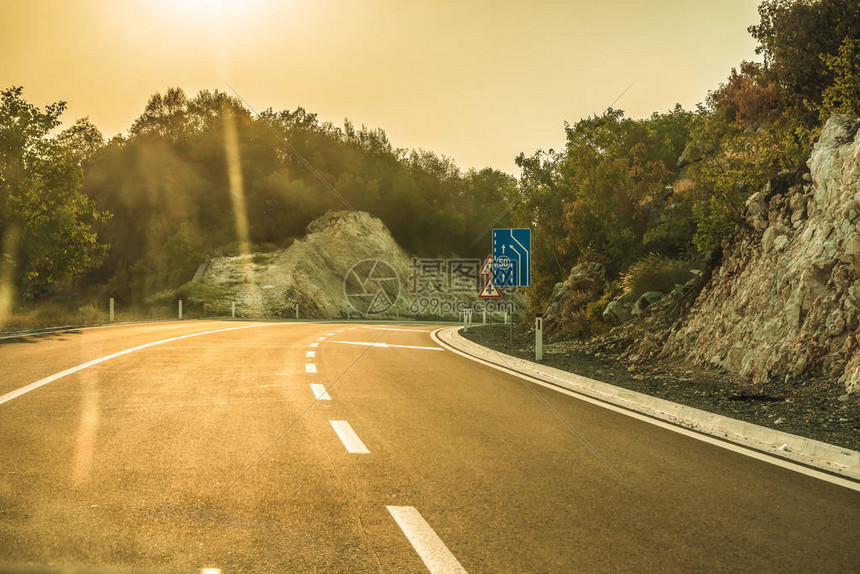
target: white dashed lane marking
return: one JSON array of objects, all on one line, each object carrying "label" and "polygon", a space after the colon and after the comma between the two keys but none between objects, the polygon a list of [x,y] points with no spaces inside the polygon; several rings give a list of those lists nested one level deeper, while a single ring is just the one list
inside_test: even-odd
[{"label": "white dashed lane marking", "polygon": [[314,342],[310,344],[310,347],[315,348],[313,347],[318,347],[319,343],[318,342]]},{"label": "white dashed lane marking", "polygon": [[330,423],[349,453],[356,454],[367,454],[370,452],[347,421],[333,420]]},{"label": "white dashed lane marking", "polygon": [[465,573],[466,571],[440,538],[414,507],[410,506],[388,506],[386,507],[426,566],[431,573]]},{"label": "white dashed lane marking", "polygon": [[317,400],[331,400],[330,396],[327,392],[325,386],[321,384],[311,384],[310,386]]},{"label": "white dashed lane marking", "polygon": [[307,350],[309,351],[306,351],[306,358],[314,358],[315,356],[315,351],[311,350]]},{"label": "white dashed lane marking", "polygon": [[306,373],[317,373],[316,363],[306,363]]}]

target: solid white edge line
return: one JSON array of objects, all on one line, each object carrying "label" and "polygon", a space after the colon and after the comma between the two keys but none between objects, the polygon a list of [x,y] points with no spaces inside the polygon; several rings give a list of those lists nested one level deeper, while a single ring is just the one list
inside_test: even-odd
[{"label": "solid white edge line", "polygon": [[466,573],[465,569],[414,506],[385,506],[408,540],[431,573]]},{"label": "solid white edge line", "polygon": [[134,352],[159,345],[204,335],[236,330],[288,324],[286,323],[266,323],[212,330],[179,336],[152,342],[116,352],[84,363],[54,374],[29,384],[25,386],[0,396],[0,404],[8,402],[40,387],[67,376],[109,360]]},{"label": "solid white edge line", "polygon": [[316,363],[306,363],[305,365],[306,369],[306,373],[317,373]]},{"label": "solid white edge line", "polygon": [[786,460],[774,457],[750,448],[735,443],[724,441],[712,436],[674,425],[668,422],[626,409],[558,386],[533,377],[470,355],[444,343],[436,334],[447,326],[431,332],[431,337],[438,343],[444,346],[450,351],[476,362],[480,363],[515,377],[520,378],[572,397],[659,427],[765,462],[834,484],[860,492],[860,483],[836,476]]},{"label": "solid white edge line", "polygon": [[331,420],[330,423],[333,428],[348,452],[352,454],[369,454],[369,450],[348,422],[341,420]]},{"label": "solid white edge line", "polygon": [[311,384],[310,387],[317,400],[332,400],[326,389],[325,385],[321,384]]}]

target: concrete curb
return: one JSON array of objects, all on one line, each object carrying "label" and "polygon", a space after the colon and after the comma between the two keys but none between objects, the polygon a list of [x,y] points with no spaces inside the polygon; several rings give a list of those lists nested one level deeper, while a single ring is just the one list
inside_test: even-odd
[{"label": "concrete curb", "polygon": [[445,327],[432,332],[432,337],[438,343],[468,357],[507,372],[516,374],[630,411],[711,436],[775,457],[815,468],[856,481],[860,480],[860,452],[776,430],[661,399],[568,372],[501,353],[468,340],[459,335],[459,327]]}]

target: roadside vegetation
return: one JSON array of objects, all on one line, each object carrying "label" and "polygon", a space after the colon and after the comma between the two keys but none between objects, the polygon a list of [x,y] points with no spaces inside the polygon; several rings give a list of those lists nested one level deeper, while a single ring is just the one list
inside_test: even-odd
[{"label": "roadside vegetation", "polygon": [[[345,209],[344,203],[314,175],[290,147],[309,162],[353,209],[370,211],[384,221],[400,245],[411,253],[424,256],[452,255],[482,257],[487,246],[469,245],[497,214],[505,189],[517,185],[513,177],[493,169],[460,171],[451,160],[428,151],[395,149],[382,130],[356,127],[347,120],[341,128],[321,121],[304,109],[264,112],[256,119],[236,99],[224,93],[204,91],[190,98],[178,87],[153,95],[126,135],[107,140],[86,117],[56,134],[65,105],[61,102],[41,109],[26,101],[22,87],[4,89],[0,103],[0,232],[2,260],[0,323],[10,323],[12,311],[20,324],[28,317],[40,324],[63,309],[69,321],[81,315],[81,308],[107,309],[108,298],[115,297],[126,309],[147,316],[172,308],[182,296],[193,313],[195,286],[186,285],[202,262],[211,256],[238,254],[237,213],[244,211],[250,249],[257,260],[303,236],[307,224],[329,210]],[[236,125],[236,145],[242,168],[241,196],[231,195],[225,124],[228,120]],[[286,139],[288,146],[269,127]]]},{"label": "roadside vegetation", "polygon": [[[64,102],[40,108],[28,102],[21,86],[0,91],[0,328],[14,312],[19,319],[64,309],[70,316],[94,317],[113,296],[141,314],[171,307],[200,264],[211,256],[237,254],[243,246],[237,233],[237,206],[244,205],[251,251],[262,253],[286,246],[304,234],[304,226],[330,209],[343,209],[343,202],[321,183],[290,147],[318,171],[352,207],[378,215],[407,252],[425,256],[486,256],[488,240],[472,243],[500,212],[513,207],[495,225],[533,228],[532,312],[543,312],[556,286],[578,263],[597,262],[605,269],[605,285],[579,291],[565,303],[568,336],[587,336],[607,328],[600,315],[607,302],[671,288],[711,259],[739,221],[746,198],[782,170],[801,170],[824,120],[832,113],[858,113],[860,102],[860,5],[851,0],[766,0],[759,6],[760,22],[748,29],[757,42],[761,62],[744,62],[693,111],[677,107],[637,120],[614,108],[567,126],[565,148],[519,155],[520,180],[494,169],[462,171],[449,159],[427,151],[394,148],[382,130],[323,122],[306,109],[267,111],[254,118],[238,100],[220,91],[204,91],[190,97],[178,87],[153,95],[126,134],[107,140],[86,117],[58,133]],[[225,131],[225,122],[235,122],[243,195],[232,194],[227,166],[230,134]]]},{"label": "roadside vegetation", "polygon": [[605,270],[606,289],[570,295],[561,325],[568,336],[586,336],[607,328],[601,317],[602,306],[617,297],[631,302],[646,291],[668,292],[697,268],[717,260],[722,243],[740,221],[746,199],[783,170],[801,171],[825,120],[833,113],[860,113],[860,5],[850,0],[767,0],[759,6],[760,22],[748,29],[757,42],[761,62],[741,62],[696,110],[675,109],[643,119],[631,119],[615,108],[564,127],[568,138],[564,150],[541,150],[516,158],[523,171],[518,187],[510,191],[513,224],[540,230],[533,239],[533,281],[530,303],[532,312],[544,312],[558,283],[565,280],[573,267],[586,262],[599,262]]}]

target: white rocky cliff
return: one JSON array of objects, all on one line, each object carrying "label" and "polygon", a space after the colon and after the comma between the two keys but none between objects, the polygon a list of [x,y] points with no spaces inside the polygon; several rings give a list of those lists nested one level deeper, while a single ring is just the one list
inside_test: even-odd
[{"label": "white rocky cliff", "polygon": [[791,380],[803,374],[825,375],[844,385],[847,393],[860,392],[860,363],[858,317],[860,306],[860,128],[860,117],[839,115],[829,119],[808,162],[810,174],[779,177],[748,199],[745,220],[732,241],[725,243],[723,261],[703,289],[687,317],[666,340],[664,349],[700,362],[710,362],[758,383],[775,376]]},{"label": "white rocky cliff", "polygon": [[236,300],[238,315],[246,317],[295,317],[295,305],[299,305],[301,317],[322,318],[346,317],[350,306],[344,291],[344,280],[352,266],[367,259],[379,259],[391,267],[400,279],[401,287],[397,305],[387,309],[387,315],[402,314],[409,300],[405,282],[409,276],[409,257],[396,242],[382,221],[366,212],[330,212],[308,224],[305,237],[294,242],[289,248],[268,253],[261,253],[232,257],[213,258],[198,274],[197,281],[215,288],[224,293],[224,300]]}]

